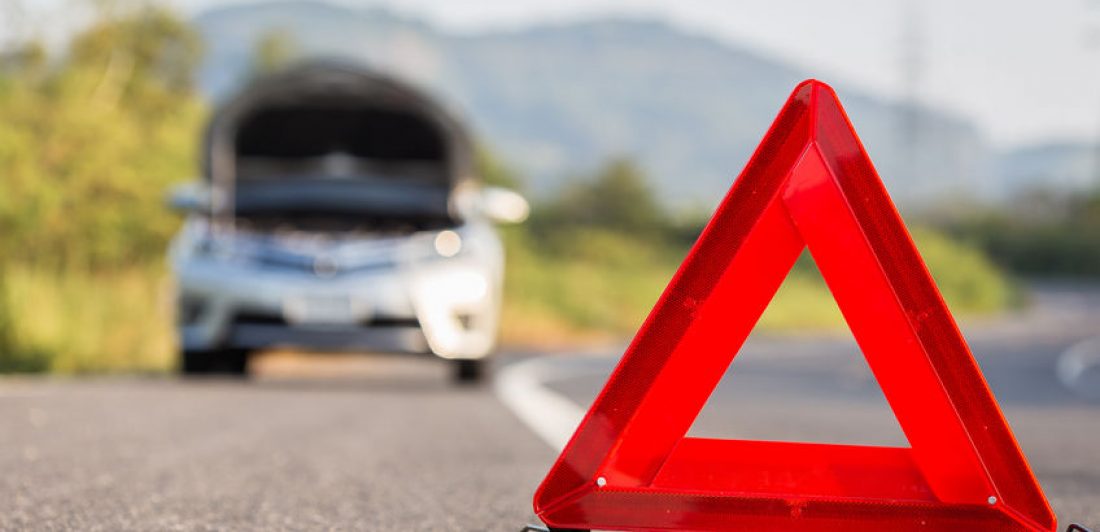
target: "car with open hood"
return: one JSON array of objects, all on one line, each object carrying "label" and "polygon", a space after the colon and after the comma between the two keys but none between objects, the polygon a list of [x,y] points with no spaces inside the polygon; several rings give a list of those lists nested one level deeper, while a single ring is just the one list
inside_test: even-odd
[{"label": "car with open hood", "polygon": [[431,353],[454,362],[456,380],[471,381],[481,377],[483,362],[495,349],[501,306],[504,250],[492,223],[522,221],[528,210],[526,201],[513,191],[483,186],[477,174],[471,137],[454,115],[420,90],[367,68],[339,62],[314,61],[257,79],[216,109],[204,139],[202,180],[176,188],[170,202],[188,216],[169,251],[176,282],[181,371],[188,374],[219,372],[246,374],[251,352],[274,347],[337,350]]}]

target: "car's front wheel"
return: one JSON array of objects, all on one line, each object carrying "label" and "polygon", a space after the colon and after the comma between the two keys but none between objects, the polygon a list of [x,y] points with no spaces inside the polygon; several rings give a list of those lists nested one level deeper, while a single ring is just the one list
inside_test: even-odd
[{"label": "car's front wheel", "polygon": [[248,363],[250,351],[242,349],[221,349],[217,350],[181,350],[179,357],[179,367],[181,374],[189,376],[214,375],[246,376],[248,372]]}]

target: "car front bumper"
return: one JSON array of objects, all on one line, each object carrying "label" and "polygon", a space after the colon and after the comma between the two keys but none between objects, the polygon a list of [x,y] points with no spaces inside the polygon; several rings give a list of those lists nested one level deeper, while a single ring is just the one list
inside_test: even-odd
[{"label": "car front bumper", "polygon": [[285,347],[330,350],[366,350],[434,353],[445,358],[474,359],[488,355],[495,347],[499,302],[499,285],[474,265],[456,260],[404,268],[340,275],[327,278],[295,272],[267,271],[211,260],[175,264],[180,306],[180,340],[185,350]]}]

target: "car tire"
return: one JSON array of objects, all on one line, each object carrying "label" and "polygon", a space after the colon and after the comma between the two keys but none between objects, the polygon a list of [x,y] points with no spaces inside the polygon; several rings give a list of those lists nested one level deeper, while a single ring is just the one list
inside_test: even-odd
[{"label": "car tire", "polygon": [[472,385],[480,383],[485,380],[487,369],[487,365],[484,360],[479,359],[465,360],[460,359],[452,361],[453,367],[453,380],[456,384],[465,385]]},{"label": "car tire", "polygon": [[250,356],[250,351],[242,349],[222,349],[218,350],[183,350],[180,354],[180,373],[189,376],[216,375],[223,375],[243,377],[248,374],[248,363]]},{"label": "car tire", "polygon": [[182,350],[179,355],[179,370],[182,375],[191,376],[203,375],[210,373],[212,366],[212,353],[208,351],[192,350]]},{"label": "car tire", "polygon": [[248,374],[250,354],[250,350],[240,349],[227,349],[219,352],[214,363],[214,371],[219,374],[241,377],[246,377]]}]

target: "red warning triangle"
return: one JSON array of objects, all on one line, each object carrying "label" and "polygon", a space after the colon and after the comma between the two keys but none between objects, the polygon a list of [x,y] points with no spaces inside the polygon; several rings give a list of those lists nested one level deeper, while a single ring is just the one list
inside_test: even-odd
[{"label": "red warning triangle", "polygon": [[[647,530],[651,529],[972,530],[1053,530],[1056,520],[966,344],[831,87],[811,79],[798,86],[665,291],[536,494],[535,511],[551,528]],[[909,448],[686,438],[687,431],[803,249],[808,247],[909,441]]]}]

